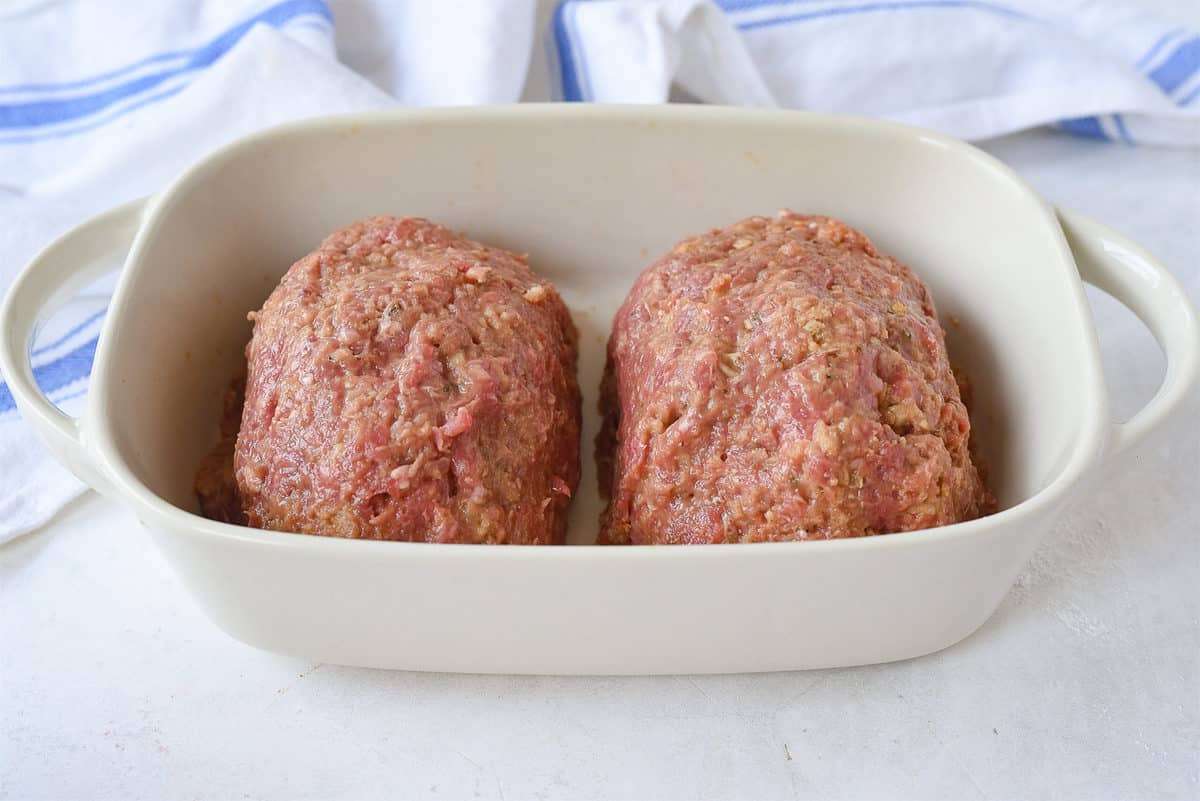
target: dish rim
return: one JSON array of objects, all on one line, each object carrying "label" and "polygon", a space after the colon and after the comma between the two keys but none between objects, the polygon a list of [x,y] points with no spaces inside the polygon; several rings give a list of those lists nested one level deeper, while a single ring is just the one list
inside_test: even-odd
[{"label": "dish rim", "polygon": [[[698,105],[619,105],[548,103],[425,109],[397,109],[317,117],[280,125],[231,142],[193,164],[149,203],[136,233],[99,338],[83,429],[85,445],[114,489],[158,527],[231,543],[310,550],[319,555],[344,557],[359,551],[378,558],[386,551],[408,559],[415,554],[440,558],[543,559],[652,558],[650,554],[672,554],[671,558],[701,559],[728,556],[721,548],[616,547],[592,544],[533,548],[472,548],[460,543],[431,543],[340,538],[256,529],[209,519],[172,504],[145,485],[121,457],[107,413],[113,330],[129,312],[127,297],[143,266],[142,255],[147,239],[187,191],[227,163],[264,142],[306,134],[338,132],[352,136],[374,125],[447,123],[472,124],[549,119],[621,119],[633,123],[668,119],[673,123],[703,125],[734,120],[768,126],[823,128],[830,133],[851,128],[884,137],[914,139],[940,148],[1013,186],[1026,198],[1053,233],[1053,244],[1063,268],[1075,268],[1075,259],[1053,210],[1013,169],[974,146],[942,134],[884,120],[805,111]],[[969,538],[992,528],[1022,525],[1053,511],[1099,462],[1108,441],[1107,397],[1094,322],[1081,279],[1076,274],[1067,288],[1075,300],[1085,361],[1085,380],[1077,397],[1085,397],[1079,434],[1058,473],[1038,491],[1015,504],[985,517],[938,527],[855,538],[754,543],[750,552],[777,557],[781,552],[822,554],[831,547],[850,553],[857,549],[918,547]]]}]

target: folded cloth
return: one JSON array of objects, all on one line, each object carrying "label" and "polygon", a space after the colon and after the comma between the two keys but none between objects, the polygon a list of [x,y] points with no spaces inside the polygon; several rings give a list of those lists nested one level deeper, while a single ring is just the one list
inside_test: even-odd
[{"label": "folded cloth", "polygon": [[[157,191],[191,163],[222,144],[264,126],[310,115],[381,107],[391,103],[391,97],[336,61],[329,7],[314,0],[251,0],[197,4],[139,3],[135,14],[115,14],[111,5],[93,2],[8,4],[0,14],[0,156],[0,287],[7,287],[19,268],[54,236],[91,215],[132,198]],[[40,445],[18,417],[8,387],[0,385],[0,542],[40,525],[83,489]],[[41,327],[31,355],[40,386],[70,413],[79,413],[111,280],[72,300]]]},{"label": "folded cloth", "polygon": [[718,103],[789,107],[877,116],[938,130],[963,138],[977,140],[1049,123],[1084,136],[1135,143],[1194,146],[1200,144],[1200,34],[1168,26],[1119,4],[1089,0],[762,0],[720,0],[716,5],[698,0],[565,0],[554,12],[549,38],[555,55],[554,74],[557,96],[566,100],[609,102],[666,102],[673,86],[699,101]]},{"label": "folded cloth", "polygon": [[[234,138],[269,125],[311,115],[407,105],[496,103],[539,98],[539,84],[566,101],[663,102],[672,99],[850,112],[891,118],[977,139],[1050,122],[1074,133],[1135,143],[1200,145],[1200,37],[1107,2],[1009,0],[561,0],[195,0],[183,4],[130,0],[119,8],[89,0],[11,0],[0,9],[0,215],[0,289],[6,288],[19,268],[55,235],[105,208],[160,189],[189,164]],[[39,526],[83,488],[48,456],[17,416],[8,388],[0,384],[0,542]],[[78,414],[112,281],[91,287],[43,324],[31,355],[40,386],[69,412]],[[537,45],[539,23],[544,25],[545,53]]]}]

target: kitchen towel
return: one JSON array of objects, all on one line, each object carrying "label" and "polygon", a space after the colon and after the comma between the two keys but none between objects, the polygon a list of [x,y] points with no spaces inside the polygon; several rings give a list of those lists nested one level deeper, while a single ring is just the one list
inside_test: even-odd
[{"label": "kitchen towel", "polygon": [[1055,124],[1071,133],[1134,144],[1200,146],[1200,33],[1166,25],[1136,11],[1136,5],[1089,0],[721,0],[714,4],[700,1],[568,0],[557,7],[551,23],[557,95],[563,99],[604,102],[666,102],[673,94],[709,103],[764,105],[877,116],[978,140],[1044,124]]},{"label": "kitchen towel", "polygon": [[[130,199],[157,191],[195,160],[227,141],[265,126],[308,115],[386,106],[392,102],[388,95],[336,61],[330,8],[315,0],[182,4],[169,3],[21,2],[0,7],[0,250],[0,286],[7,287],[18,269],[53,237],[89,216]],[[84,489],[78,481],[56,463],[17,414],[8,386],[0,386],[0,542],[39,526]],[[31,354],[37,380],[50,397],[71,414],[81,413],[87,380],[112,280],[91,287],[48,319],[39,331]]]},{"label": "kitchen towel", "polygon": [[[129,0],[117,5],[78,0],[11,0],[0,7],[0,287],[6,288],[22,264],[60,232],[105,208],[160,189],[190,163],[238,136],[273,124],[312,115],[404,105],[474,104],[539,99],[658,103],[673,99],[860,113],[900,120],[975,140],[1049,122],[1075,134],[1139,144],[1195,146],[1200,140],[1200,36],[1108,2],[976,2],[972,0],[564,0],[204,0],[174,3]],[[18,417],[8,388],[0,384],[0,542],[40,526],[83,488],[53,461]],[[31,354],[39,384],[68,412],[79,414],[112,280],[95,284],[45,322]]]}]

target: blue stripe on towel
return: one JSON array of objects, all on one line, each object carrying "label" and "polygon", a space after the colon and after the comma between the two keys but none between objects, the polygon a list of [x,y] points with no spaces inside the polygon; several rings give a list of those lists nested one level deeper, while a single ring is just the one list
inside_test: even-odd
[{"label": "blue stripe on towel", "polygon": [[34,93],[52,93],[84,88],[102,83],[153,65],[187,58],[191,51],[173,51],[154,55],[133,63],[89,78],[57,83],[32,83],[0,87],[0,96],[15,94]]},{"label": "blue stripe on towel", "polygon": [[1200,35],[1181,43],[1165,61],[1149,74],[1150,79],[1154,81],[1163,91],[1169,94],[1179,87],[1193,75],[1200,67]]},{"label": "blue stripe on towel", "polygon": [[31,351],[31,356],[37,356],[50,351],[60,346],[75,336],[102,317],[106,314],[107,308],[98,311],[89,316],[53,342],[37,348]]},{"label": "blue stripe on towel", "polygon": [[61,396],[53,399],[56,405],[61,407],[64,403],[87,393],[88,389],[87,383],[84,385]]},{"label": "blue stripe on towel", "polygon": [[563,101],[578,102],[583,100],[580,83],[569,36],[566,25],[565,15],[567,6],[571,4],[571,0],[560,0],[554,12],[553,21],[554,38],[558,53],[562,94]]},{"label": "blue stripe on towel", "polygon": [[736,24],[739,30],[749,30],[831,17],[871,13],[882,11],[896,11],[930,9],[967,9],[983,11],[998,15],[1021,20],[1032,20],[1029,16],[1018,11],[1004,6],[973,0],[914,0],[910,2],[876,2],[853,6],[834,7],[810,12],[802,12],[785,16],[749,21]]},{"label": "blue stripe on towel", "polygon": [[1101,140],[1105,140],[1109,138],[1104,132],[1098,117],[1093,116],[1064,120],[1057,124],[1059,128],[1075,135]]},{"label": "blue stripe on towel", "polygon": [[579,5],[586,0],[576,0],[572,5],[568,24],[572,34],[572,39],[577,45],[578,70],[581,84],[581,100],[590,101],[594,100],[595,96],[591,83],[587,54],[585,49],[584,38],[579,34],[578,15]]},{"label": "blue stripe on towel", "polygon": [[1184,28],[1175,28],[1162,35],[1134,66],[1140,70],[1146,66],[1160,53],[1164,46],[1174,38],[1183,33]]},{"label": "blue stripe on towel", "polygon": [[[33,370],[35,381],[45,394],[49,394],[89,375],[94,358],[98,337],[90,340],[56,360],[47,364],[37,367]],[[0,414],[15,408],[15,401],[6,383],[0,385]]]},{"label": "blue stripe on towel", "polygon": [[1113,121],[1122,140],[1125,144],[1134,145],[1135,143],[1127,128],[1122,114],[1118,113],[1113,115]]},{"label": "blue stripe on towel", "polygon": [[35,133],[20,132],[7,135],[0,133],[0,144],[21,144],[64,137],[86,132],[98,128],[139,108],[159,102],[177,94],[187,87],[186,82],[158,93],[139,99],[135,102],[115,109],[108,113],[93,118],[78,125]]},{"label": "blue stripe on towel", "polygon": [[[325,0],[285,0],[229,29],[202,47],[186,52],[182,63],[172,68],[159,71],[95,93],[69,98],[57,98],[0,105],[0,129],[28,128],[56,124],[92,115],[128,97],[151,91],[171,78],[209,66],[227,52],[256,24],[263,23],[278,27],[299,16],[318,15],[332,21],[332,17]],[[124,69],[133,70],[161,57],[156,56]]]}]

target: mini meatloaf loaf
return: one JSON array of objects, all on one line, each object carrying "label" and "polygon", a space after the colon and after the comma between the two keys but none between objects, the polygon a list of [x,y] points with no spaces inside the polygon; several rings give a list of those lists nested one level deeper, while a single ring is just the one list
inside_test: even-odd
[{"label": "mini meatloaf loaf", "polygon": [[783,213],[773,220],[758,216],[684,241],[641,274],[615,319],[600,399],[605,419],[597,441],[602,493],[609,498],[599,542],[612,544],[709,543],[840,538],[920,529],[978,517],[992,504],[968,452],[969,424],[929,291],[908,267],[877,251],[864,234],[831,218]]},{"label": "mini meatloaf loaf", "polygon": [[[246,350],[247,371],[244,404],[229,467],[220,446],[201,469],[196,484],[206,515],[237,518],[254,527],[340,537],[431,542],[555,544],[564,540],[567,508],[579,478],[580,398],[576,379],[577,333],[556,288],[532,274],[524,257],[476,243],[423,219],[375,217],[339,230],[290,268],[261,310],[250,314],[255,329]],[[224,472],[237,484],[231,493]]]}]

